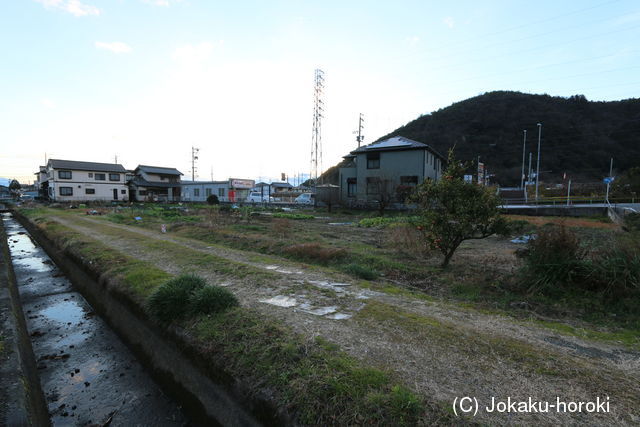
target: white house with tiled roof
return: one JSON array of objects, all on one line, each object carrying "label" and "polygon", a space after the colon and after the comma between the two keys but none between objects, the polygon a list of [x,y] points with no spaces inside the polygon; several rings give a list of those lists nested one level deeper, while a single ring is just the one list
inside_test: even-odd
[{"label": "white house with tiled roof", "polygon": [[129,196],[126,181],[126,170],[121,164],[78,161],[55,159],[50,159],[45,167],[40,169],[40,190],[45,197],[52,201],[61,202],[108,201],[129,201]]}]

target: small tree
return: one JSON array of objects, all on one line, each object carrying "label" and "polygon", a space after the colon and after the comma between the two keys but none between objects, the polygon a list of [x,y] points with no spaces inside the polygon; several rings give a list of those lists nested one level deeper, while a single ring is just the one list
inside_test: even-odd
[{"label": "small tree", "polygon": [[16,179],[12,179],[9,185],[9,189],[10,189],[12,193],[17,193],[19,189],[20,191],[21,185]]},{"label": "small tree", "polygon": [[466,166],[455,159],[453,148],[449,152],[447,167],[443,174],[442,179],[438,181],[427,180],[420,184],[409,200],[418,204],[416,225],[424,237],[426,242],[431,248],[440,250],[444,257],[441,267],[446,267],[457,248],[464,240],[485,238],[504,229],[505,225],[504,219],[500,217],[499,209],[500,199],[492,189],[472,183],[465,182],[463,177]]},{"label": "small tree", "polygon": [[380,216],[383,216],[386,209],[393,202],[395,195],[394,182],[391,178],[384,176],[374,177],[368,178],[367,187],[367,192],[372,195],[373,199],[377,204]]}]

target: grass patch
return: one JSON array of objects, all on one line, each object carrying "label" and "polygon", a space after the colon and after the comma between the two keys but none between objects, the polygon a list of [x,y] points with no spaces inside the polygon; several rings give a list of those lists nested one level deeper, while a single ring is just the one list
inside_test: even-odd
[{"label": "grass patch", "polygon": [[343,267],[342,269],[345,273],[350,274],[356,277],[367,280],[376,280],[379,276],[379,272],[373,269],[355,263],[351,263]]},{"label": "grass patch", "polygon": [[278,218],[296,220],[309,220],[314,219],[316,218],[312,215],[303,214],[285,213],[277,212],[272,215],[274,218]]},{"label": "grass patch", "polygon": [[434,404],[429,404],[405,387],[395,382],[390,374],[381,370],[364,366],[338,349],[335,345],[319,337],[310,343],[283,326],[264,319],[262,315],[245,309],[235,308],[223,314],[202,318],[192,327],[197,336],[214,346],[216,355],[235,375],[261,379],[274,390],[280,407],[289,408],[296,414],[296,423],[304,425],[414,425],[450,421],[450,415],[442,408]]}]

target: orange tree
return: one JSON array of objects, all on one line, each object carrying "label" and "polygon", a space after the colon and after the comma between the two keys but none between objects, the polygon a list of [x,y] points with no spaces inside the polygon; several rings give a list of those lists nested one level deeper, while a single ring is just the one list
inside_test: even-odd
[{"label": "orange tree", "polygon": [[468,165],[463,164],[456,160],[452,148],[449,152],[447,166],[440,181],[426,180],[418,186],[409,200],[417,204],[415,224],[424,237],[426,245],[441,252],[444,257],[441,267],[446,267],[457,248],[463,241],[471,239],[481,239],[505,230],[506,223],[499,213],[500,198],[495,194],[495,190],[464,181],[464,172]]}]

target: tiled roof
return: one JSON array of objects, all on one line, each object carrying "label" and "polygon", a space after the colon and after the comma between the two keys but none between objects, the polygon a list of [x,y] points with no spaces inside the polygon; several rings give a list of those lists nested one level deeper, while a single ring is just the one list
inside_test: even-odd
[{"label": "tiled roof", "polygon": [[135,170],[140,170],[147,173],[159,174],[172,175],[183,175],[181,172],[174,168],[169,168],[152,166],[144,165],[139,165]]},{"label": "tiled roof", "polygon": [[422,149],[426,149],[442,159],[444,159],[444,157],[429,145],[400,136],[396,136],[380,141],[375,142],[371,144],[360,147],[349,154],[357,154],[375,151],[390,151],[401,150]]},{"label": "tiled roof", "polygon": [[67,169],[88,171],[111,172],[125,173],[126,169],[120,164],[102,163],[92,162],[78,161],[55,159],[50,159],[47,164],[55,169]]}]

